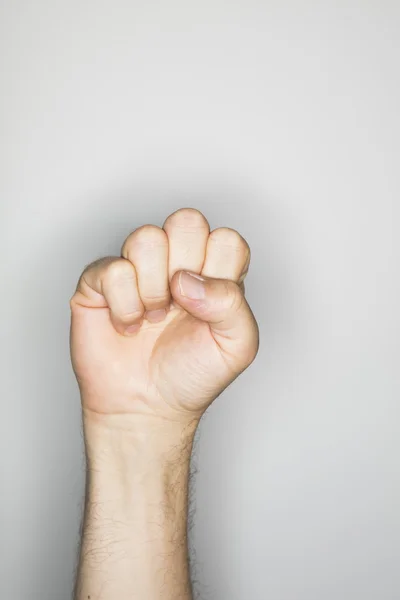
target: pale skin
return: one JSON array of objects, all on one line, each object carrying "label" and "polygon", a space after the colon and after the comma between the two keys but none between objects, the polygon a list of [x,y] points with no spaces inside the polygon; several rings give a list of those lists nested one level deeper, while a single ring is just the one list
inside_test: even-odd
[{"label": "pale skin", "polygon": [[[203,412],[255,359],[259,346],[259,332],[256,320],[245,297],[244,281],[250,265],[250,248],[244,238],[234,229],[220,228],[211,231],[206,217],[196,209],[184,208],[170,215],[162,227],[147,225],[138,228],[123,242],[120,256],[102,258],[84,269],[71,302],[71,358],[81,395],[87,466],[87,492],[75,600],[192,600],[187,543],[187,512],[189,466],[194,435]],[[185,276],[187,271],[196,277]]]}]

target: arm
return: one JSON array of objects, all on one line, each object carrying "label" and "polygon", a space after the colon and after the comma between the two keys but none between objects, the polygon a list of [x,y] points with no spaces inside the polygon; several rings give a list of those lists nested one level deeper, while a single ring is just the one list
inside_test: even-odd
[{"label": "arm", "polygon": [[184,427],[179,423],[167,425],[147,419],[130,428],[111,430],[99,420],[90,416],[84,420],[87,460],[87,491],[80,564],[75,600],[99,599],[139,599],[188,600],[192,599],[188,565],[187,536],[187,494],[190,457],[196,421]]},{"label": "arm", "polygon": [[87,463],[87,497],[75,600],[191,600],[187,543],[187,492],[190,455],[195,431],[202,414],[220,393],[253,362],[258,350],[258,326],[245,298],[243,281],[249,268],[250,252],[247,242],[234,230],[221,228],[211,232],[204,216],[194,209],[181,209],[169,217],[162,228],[147,225],[134,231],[123,244],[120,257],[106,257],[91,264],[83,271],[71,301],[71,358],[81,394]]}]

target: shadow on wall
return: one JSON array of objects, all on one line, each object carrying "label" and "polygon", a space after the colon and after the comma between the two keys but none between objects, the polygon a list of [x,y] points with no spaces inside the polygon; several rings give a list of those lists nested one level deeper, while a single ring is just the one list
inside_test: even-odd
[{"label": "shadow on wall", "polygon": [[[118,255],[124,239],[132,230],[146,223],[162,224],[169,214],[182,207],[199,208],[209,220],[211,228],[226,226],[238,229],[252,246],[252,266],[247,295],[260,324],[261,338],[270,346],[277,323],[288,322],[290,309],[283,254],[277,262],[283,240],[270,252],[280,230],[274,203],[239,186],[218,182],[196,181],[185,189],[145,183],[137,188],[104,194],[97,199],[87,198],[72,205],[70,219],[61,226],[46,232],[38,253],[31,257],[24,296],[30,299],[24,314],[21,341],[30,359],[25,368],[24,394],[29,400],[25,414],[27,451],[33,453],[36,471],[34,477],[35,495],[28,489],[35,526],[26,572],[26,597],[46,599],[70,598],[72,586],[72,570],[76,560],[84,485],[84,468],[79,395],[69,358],[69,300],[73,293],[79,276],[85,265],[104,255]],[[262,368],[263,343],[260,348],[258,368]],[[246,411],[250,410],[248,398]]]}]

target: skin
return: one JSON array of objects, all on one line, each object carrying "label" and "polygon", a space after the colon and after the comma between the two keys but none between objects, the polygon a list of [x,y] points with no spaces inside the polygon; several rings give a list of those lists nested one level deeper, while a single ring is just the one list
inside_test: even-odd
[{"label": "skin", "polygon": [[[250,264],[250,247],[238,232],[227,227],[211,231],[206,217],[196,209],[184,208],[170,215],[162,227],[146,225],[133,231],[123,243],[120,257],[104,257],[84,269],[71,302],[71,357],[81,396],[87,467],[87,489],[81,548],[75,596],[75,600],[131,600],[135,599],[192,600],[188,563],[187,528],[188,476],[194,434],[204,410],[255,360],[259,346],[259,328],[245,297],[244,280]],[[192,285],[185,284],[185,271],[201,277],[187,279]]]}]

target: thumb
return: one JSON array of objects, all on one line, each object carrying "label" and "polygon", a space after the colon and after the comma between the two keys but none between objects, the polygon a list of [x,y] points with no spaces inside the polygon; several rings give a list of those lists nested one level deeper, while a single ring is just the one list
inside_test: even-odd
[{"label": "thumb", "polygon": [[255,354],[250,358],[251,363],[257,353],[259,344],[259,333],[256,320],[245,298],[241,288],[238,284],[231,280],[210,278],[186,271],[176,272],[171,282],[171,292],[175,301],[194,317],[209,324],[213,334],[218,335],[218,340],[223,350],[241,349],[250,355]]}]

